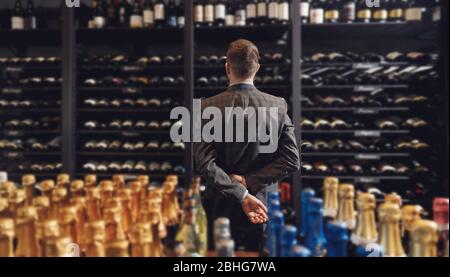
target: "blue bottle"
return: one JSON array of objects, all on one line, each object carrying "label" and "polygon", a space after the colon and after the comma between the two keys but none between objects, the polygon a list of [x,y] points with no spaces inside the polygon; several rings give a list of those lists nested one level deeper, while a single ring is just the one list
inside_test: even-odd
[{"label": "blue bottle", "polygon": [[289,257],[311,257],[311,251],[303,246],[297,245],[293,247],[289,253]]},{"label": "blue bottle", "polygon": [[301,217],[300,231],[299,235],[302,237],[305,237],[308,226],[308,220],[307,211],[310,199],[314,197],[316,195],[315,194],[314,190],[308,188],[301,191],[301,200],[300,205],[301,209],[300,213]]},{"label": "blue bottle", "polygon": [[322,199],[318,198],[311,198],[309,202],[307,213],[308,223],[306,233],[305,242],[305,246],[312,252],[312,256],[319,257],[323,257],[326,253],[326,240],[324,235],[323,226],[323,203]]},{"label": "blue bottle", "polygon": [[268,202],[268,214],[270,215],[275,211],[281,211],[281,206],[279,201],[277,200],[272,200]]},{"label": "blue bottle", "polygon": [[348,255],[349,238],[347,225],[343,222],[329,222],[326,226],[327,253],[327,257],[347,257]]},{"label": "blue bottle", "polygon": [[297,228],[291,225],[287,225],[282,229],[280,237],[280,257],[289,257],[290,252],[293,247],[297,244],[297,237],[296,239],[297,233]]},{"label": "blue bottle", "polygon": [[281,211],[275,211],[270,215],[268,227],[267,249],[270,257],[278,257],[280,254],[280,238],[281,230],[283,229],[284,225],[284,217]]}]

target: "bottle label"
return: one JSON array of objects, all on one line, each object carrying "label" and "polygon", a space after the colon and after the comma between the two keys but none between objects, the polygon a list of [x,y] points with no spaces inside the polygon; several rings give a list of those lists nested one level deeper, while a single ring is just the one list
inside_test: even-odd
[{"label": "bottle label", "polygon": [[366,10],[362,10],[358,11],[357,16],[358,19],[370,19],[371,17],[371,10],[369,9],[364,9]]},{"label": "bottle label", "polygon": [[95,28],[103,28],[105,26],[106,22],[105,18],[101,16],[96,16],[94,19],[95,24]]},{"label": "bottle label", "polygon": [[344,6],[342,10],[342,18],[346,21],[354,21],[355,19],[356,7],[355,3],[349,3],[345,5]]},{"label": "bottle label", "polygon": [[143,20],[141,15],[131,15],[130,18],[130,27],[133,28],[142,28],[143,26]]},{"label": "bottle label", "polygon": [[278,3],[276,2],[270,2],[269,4],[269,8],[268,17],[271,19],[278,19]]},{"label": "bottle label", "polygon": [[394,9],[389,12],[389,18],[398,19],[404,18],[403,17],[403,9]]},{"label": "bottle label", "polygon": [[153,25],[154,21],[154,15],[153,10],[144,10],[143,13],[143,19],[144,23],[146,26]]},{"label": "bottle label", "polygon": [[280,3],[278,9],[279,17],[277,18],[281,21],[289,21],[290,16],[289,15],[289,3],[287,2],[282,2],[284,3]]},{"label": "bottle label", "polygon": [[185,25],[185,17],[183,16],[178,16],[177,19],[177,24],[180,28],[181,27]]},{"label": "bottle label", "polygon": [[432,21],[440,21],[441,19],[441,7],[439,6],[437,7],[435,7],[433,11],[432,17]]},{"label": "bottle label", "polygon": [[241,10],[236,10],[235,15],[235,25],[238,26],[245,26],[246,24],[246,13],[244,9],[239,9]]},{"label": "bottle label", "polygon": [[246,7],[246,15],[248,19],[255,18],[256,16],[256,5],[254,4],[248,4]]},{"label": "bottle label", "polygon": [[406,10],[405,15],[405,20],[408,21],[421,21],[422,19],[422,13],[423,9],[419,7],[415,8],[410,8]]},{"label": "bottle label", "polygon": [[378,10],[374,12],[374,16],[373,17],[378,20],[386,20],[388,16],[388,14],[387,10]]},{"label": "bottle label", "polygon": [[157,20],[165,20],[165,8],[163,4],[158,4],[154,6],[154,19]]},{"label": "bottle label", "polygon": [[267,6],[265,2],[261,2],[263,3],[258,3],[257,7],[257,11],[258,17],[267,17]]},{"label": "bottle label", "polygon": [[13,16],[11,22],[11,28],[14,30],[20,30],[24,29],[24,18],[16,16]]},{"label": "bottle label", "polygon": [[310,17],[309,16],[309,10],[310,6],[309,2],[301,2],[300,5],[300,16],[306,18]]},{"label": "bottle label", "polygon": [[330,20],[334,20],[332,19],[337,20],[339,17],[339,11],[335,10],[329,10],[325,12],[325,19]]},{"label": "bottle label", "polygon": [[324,10],[322,9],[311,9],[310,14],[310,23],[315,24],[322,24],[324,21]]},{"label": "bottle label", "polygon": [[37,24],[36,23],[36,17],[32,16],[33,17],[30,17],[26,20],[28,21],[27,24],[28,25],[27,28],[32,29],[36,29]]},{"label": "bottle label", "polygon": [[215,6],[215,19],[225,19],[226,15],[226,9],[225,5],[221,4],[219,4]]},{"label": "bottle label", "polygon": [[226,26],[234,26],[235,24],[235,16],[231,14],[227,14],[226,17],[225,21]]},{"label": "bottle label", "polygon": [[196,5],[194,8],[194,22],[196,22],[200,23],[204,21],[204,10],[202,5]]},{"label": "bottle label", "polygon": [[213,22],[214,20],[214,6],[212,5],[206,5],[204,9],[204,21],[207,22]]}]

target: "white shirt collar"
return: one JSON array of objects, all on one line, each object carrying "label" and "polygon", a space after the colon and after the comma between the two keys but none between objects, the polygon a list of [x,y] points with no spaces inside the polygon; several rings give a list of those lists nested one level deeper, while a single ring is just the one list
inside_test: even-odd
[{"label": "white shirt collar", "polygon": [[237,83],[233,83],[229,85],[229,87],[237,85],[245,84],[254,86],[253,85],[255,84],[252,82],[235,82]]}]

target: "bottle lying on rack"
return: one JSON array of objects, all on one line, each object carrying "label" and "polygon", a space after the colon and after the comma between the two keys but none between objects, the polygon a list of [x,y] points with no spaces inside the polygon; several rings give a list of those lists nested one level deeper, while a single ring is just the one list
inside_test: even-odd
[{"label": "bottle lying on rack", "polygon": [[181,87],[184,83],[184,76],[159,76],[152,77],[140,76],[138,77],[134,76],[124,79],[120,77],[111,76],[107,76],[101,79],[93,78],[87,78],[82,81],[82,84],[88,87],[117,86],[123,86],[146,87],[150,86],[159,87]]},{"label": "bottle lying on rack", "polygon": [[410,175],[419,176],[425,176],[430,172],[429,168],[416,161],[410,163],[392,162],[394,163],[382,162],[377,162],[358,160],[345,160],[333,159],[327,162],[317,161],[312,163],[307,161],[302,162],[301,168],[302,172],[308,176],[322,175],[327,174],[349,175],[362,176],[412,176]]},{"label": "bottle lying on rack", "polygon": [[40,138],[29,138],[25,140],[19,139],[9,140],[11,139],[0,139],[0,151],[4,150],[9,151],[25,150],[30,151],[56,151],[61,149],[61,137],[56,137],[50,140],[44,140]]},{"label": "bottle lying on rack", "polygon": [[430,1],[424,0],[390,0],[392,1],[383,0],[377,1],[378,5],[366,0],[302,0],[301,3],[300,15],[302,23],[318,24],[335,23],[339,22],[344,23],[360,22],[361,23],[383,23],[387,21],[394,22],[435,22],[441,20],[441,7],[440,0],[434,0]]},{"label": "bottle lying on rack", "polygon": [[398,139],[394,141],[380,138],[369,138],[365,139],[349,139],[345,140],[341,139],[335,139],[329,140],[317,139],[313,141],[305,140],[301,141],[301,149],[305,152],[347,152],[345,151],[360,152],[377,153],[381,151],[399,151],[397,152],[406,151],[420,151],[429,150],[430,146],[429,144],[418,139]]},{"label": "bottle lying on rack", "polygon": [[62,168],[62,163],[58,162],[50,162],[46,163],[38,162],[24,162],[18,164],[14,166],[14,171],[25,172],[46,173],[55,172],[59,172]]},{"label": "bottle lying on rack", "polygon": [[25,57],[0,57],[0,65],[5,66],[33,66],[52,65],[56,65],[62,62],[60,57],[52,56],[27,56]]},{"label": "bottle lying on rack", "polygon": [[90,130],[112,130],[127,131],[132,130],[136,131],[145,130],[168,130],[172,127],[172,122],[168,120],[160,121],[153,120],[149,121],[141,120],[114,120],[107,122],[103,122],[95,120],[87,120],[82,125],[85,129]]},{"label": "bottle lying on rack", "polygon": [[[84,143],[84,149],[91,151],[106,151],[117,152],[121,151],[130,152],[140,152],[144,151],[151,152],[155,152],[162,151],[160,152],[174,151],[179,152],[184,151],[185,147],[184,143],[180,142],[175,143],[167,141],[161,142],[154,140],[148,142],[144,141],[140,141],[134,142],[129,141],[113,140],[115,141],[104,140],[98,141],[94,140],[90,140]],[[0,148],[1,150],[1,143]]]},{"label": "bottle lying on rack", "polygon": [[45,87],[43,88],[50,87],[57,87],[61,85],[62,83],[62,79],[61,77],[51,76],[45,76],[43,77],[39,76],[35,76],[37,77],[32,77],[15,79],[9,78],[3,81],[2,85],[5,86],[16,86],[28,88]]},{"label": "bottle lying on rack", "polygon": [[[161,55],[147,56],[133,57],[128,55],[118,54],[118,55],[82,56],[80,60],[82,66],[88,67],[92,65],[111,66],[136,66],[143,67],[159,65],[182,65],[183,61],[183,55],[179,54],[167,55]],[[126,70],[126,68],[123,69]]]},{"label": "bottle lying on rack", "polygon": [[[83,100],[83,106],[90,108],[143,108],[168,109],[174,107],[179,106],[181,102],[175,99],[169,98],[162,99],[156,98],[152,98],[148,99],[142,98],[133,99],[129,98],[122,99],[114,98],[116,99],[98,98],[90,98]],[[2,106],[1,101],[0,99],[0,106]]]},{"label": "bottle lying on rack", "polygon": [[184,1],[177,1],[171,0],[167,1],[157,0],[156,1],[148,0],[143,1],[137,0],[122,0],[118,1],[108,0],[100,0],[95,2],[91,9],[92,15],[88,21],[89,22],[81,23],[89,28],[95,28],[99,29],[106,28],[130,28],[134,29],[149,28],[158,28],[162,27],[175,28],[183,27],[185,22],[184,17]]},{"label": "bottle lying on rack", "polygon": [[97,173],[124,172],[129,173],[137,172],[144,173],[146,172],[154,174],[163,174],[172,173],[181,175],[185,173],[185,168],[181,165],[174,165],[170,162],[152,162],[140,161],[128,160],[123,162],[117,161],[90,161],[83,164],[82,167],[83,170],[88,172]]},{"label": "bottle lying on rack", "polygon": [[16,108],[20,109],[47,108],[56,108],[61,106],[61,101],[47,101],[25,100],[14,100],[4,99],[0,98],[0,107],[3,108]]},{"label": "bottle lying on rack", "polygon": [[438,60],[438,54],[432,53],[418,52],[414,51],[406,53],[395,51],[383,55],[376,53],[360,53],[348,52],[340,53],[336,52],[328,53],[315,53],[311,55],[305,56],[302,60],[302,62],[307,63],[376,63],[402,63],[425,64],[429,64],[434,62]]},{"label": "bottle lying on rack", "polygon": [[57,130],[60,125],[60,117],[40,117],[42,118],[30,119],[32,118],[10,119],[5,121],[3,125],[5,129],[28,130],[35,130],[39,129],[48,130]]}]

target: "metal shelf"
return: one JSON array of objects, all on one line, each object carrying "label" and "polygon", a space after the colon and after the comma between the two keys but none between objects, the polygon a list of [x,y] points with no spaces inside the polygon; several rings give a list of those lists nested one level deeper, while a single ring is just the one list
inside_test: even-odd
[{"label": "metal shelf", "polygon": [[171,111],[168,109],[155,109],[135,108],[136,109],[130,108],[109,108],[111,109],[105,108],[100,108],[96,109],[95,107],[91,108],[87,108],[77,109],[77,112],[90,113],[167,113]]},{"label": "metal shelf", "polygon": [[372,114],[380,112],[395,112],[410,111],[410,107],[354,107],[309,107],[305,108],[306,107],[302,108],[303,113],[304,112],[353,112],[356,114]]},{"label": "metal shelf", "polygon": [[145,134],[168,134],[170,133],[170,129],[167,129],[163,130],[79,130],[75,133],[80,134],[112,134],[110,135],[117,134],[128,136],[129,133],[130,135],[131,136]]},{"label": "metal shelf", "polygon": [[129,94],[135,93],[158,92],[183,92],[184,88],[182,87],[150,87],[152,86],[144,87],[125,86],[119,87],[84,87],[82,86],[77,89],[80,93],[87,92],[98,92],[103,93],[110,92],[131,93]]},{"label": "metal shelf", "polygon": [[61,29],[46,29],[24,30],[0,30],[0,46],[21,45],[27,45],[31,42],[37,46],[52,46],[61,44]]},{"label": "metal shelf", "polygon": [[353,92],[371,92],[375,90],[384,89],[405,89],[409,88],[409,85],[404,84],[396,85],[373,85],[367,84],[369,85],[321,85],[317,86],[311,85],[302,85],[302,89],[309,90],[325,90],[323,89],[330,90],[350,90]]},{"label": "metal shelf", "polygon": [[146,156],[144,157],[153,156],[182,156],[185,154],[182,152],[173,152],[169,151],[165,152],[156,152],[146,151],[144,150],[140,152],[116,152],[108,151],[108,150],[104,152],[99,152],[91,151],[93,152],[86,151],[82,152],[78,152],[77,155],[82,156],[134,156],[132,157],[141,156]]}]

